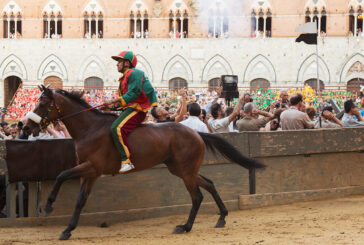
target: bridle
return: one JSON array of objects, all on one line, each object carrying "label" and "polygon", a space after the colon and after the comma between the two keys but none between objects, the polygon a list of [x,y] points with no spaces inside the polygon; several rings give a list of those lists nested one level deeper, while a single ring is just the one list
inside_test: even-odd
[{"label": "bridle", "polygon": [[[30,119],[38,125],[41,130],[42,130],[48,127],[50,123],[55,122],[61,121],[67,118],[69,118],[84,112],[90,111],[97,108],[104,106],[105,104],[98,105],[93,107],[89,108],[67,115],[63,116],[61,115],[61,111],[57,104],[56,103],[54,97],[50,98],[50,96],[46,96],[52,100],[46,111],[45,111],[41,117],[33,112],[28,113],[28,115],[31,114],[35,115],[37,118],[41,118],[40,119],[38,123],[37,120],[35,120],[28,116],[29,120]],[[48,114],[53,111],[56,110],[58,114],[59,117],[57,119],[49,120]]]}]

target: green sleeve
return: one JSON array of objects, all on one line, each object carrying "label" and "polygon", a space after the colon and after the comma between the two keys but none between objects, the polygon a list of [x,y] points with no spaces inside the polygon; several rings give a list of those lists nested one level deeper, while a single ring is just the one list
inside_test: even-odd
[{"label": "green sleeve", "polygon": [[130,74],[130,75],[128,79],[128,92],[121,97],[122,106],[124,106],[128,104],[136,99],[140,96],[142,89],[142,84],[143,74],[142,72],[134,71]]}]

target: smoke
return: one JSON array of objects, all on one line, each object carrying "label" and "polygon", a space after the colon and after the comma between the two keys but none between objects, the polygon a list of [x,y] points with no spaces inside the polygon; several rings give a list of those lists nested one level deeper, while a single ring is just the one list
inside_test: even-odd
[{"label": "smoke", "polygon": [[[229,25],[239,20],[240,28],[244,33],[246,29],[250,31],[249,20],[250,22],[251,7],[254,2],[259,0],[196,0],[195,5],[197,12],[198,19],[200,23],[207,23],[202,26],[211,31],[212,26],[211,19],[217,16],[217,18],[222,15],[228,19]],[[230,36],[234,35],[230,27],[228,27]]]}]

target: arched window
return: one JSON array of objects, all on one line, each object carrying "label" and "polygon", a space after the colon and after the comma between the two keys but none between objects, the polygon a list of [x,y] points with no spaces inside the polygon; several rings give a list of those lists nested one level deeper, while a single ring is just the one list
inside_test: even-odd
[{"label": "arched window", "polygon": [[15,96],[18,89],[22,82],[21,78],[20,78],[16,76],[9,76],[11,77],[7,77],[4,81],[4,103],[5,107],[9,106],[9,105],[12,101],[14,96]]},{"label": "arched window", "polygon": [[224,2],[222,1],[212,1],[209,12],[210,13],[209,22],[209,31],[208,35],[209,37],[218,38],[226,38],[228,37],[229,25],[229,21],[227,13],[227,9]]},{"label": "arched window", "polygon": [[10,1],[5,7],[2,12],[3,14],[3,28],[4,32],[3,37],[6,38],[11,38],[16,39],[21,37],[22,33],[22,11],[19,7],[14,1]]},{"label": "arched window", "polygon": [[359,36],[362,35],[364,24],[363,25],[364,20],[363,11],[361,6],[359,6],[356,11],[352,6],[349,12],[349,31],[350,31],[349,35]]},{"label": "arched window", "polygon": [[268,0],[261,0],[259,1],[255,1],[252,6],[252,19],[251,17],[252,24],[252,28],[255,27],[252,31],[252,37],[256,37],[257,38],[261,37],[263,38],[272,36],[272,14],[271,10],[272,8]]},{"label": "arched window", "polygon": [[62,11],[60,7],[55,1],[52,0],[47,3],[43,10],[43,38],[48,38],[57,39],[62,37]]},{"label": "arched window", "polygon": [[147,5],[142,1],[144,0],[135,0],[130,9],[131,14],[130,15],[130,37],[133,38],[148,38],[149,36],[149,18]]},{"label": "arched window", "polygon": [[[308,85],[309,86],[313,89],[317,91],[318,90],[317,85],[317,79],[308,79],[310,80],[306,80],[304,83],[304,85]],[[320,91],[324,90],[325,89],[325,85],[323,81],[320,80],[319,85],[320,83]]]},{"label": "arched window", "polygon": [[306,4],[304,8],[306,10],[305,15],[305,22],[316,22],[317,24],[317,28],[319,35],[326,36],[327,22],[327,20],[326,5],[324,0],[307,0]]},{"label": "arched window", "polygon": [[169,89],[172,90],[179,90],[183,88],[188,88],[188,84],[186,80],[182,78],[178,77],[176,78],[170,79],[169,82]]},{"label": "arched window", "polygon": [[350,92],[359,94],[360,92],[360,87],[363,86],[364,86],[364,79],[360,78],[357,78],[353,79],[349,81],[348,80],[347,87],[347,91]]},{"label": "arched window", "polygon": [[270,82],[267,80],[262,78],[258,78],[253,80],[250,82],[250,90],[252,91],[256,91],[260,89],[261,91],[265,91],[269,89],[270,85]]},{"label": "arched window", "polygon": [[183,0],[175,0],[170,7],[169,22],[169,37],[172,38],[187,38],[188,36],[188,18],[187,7]]},{"label": "arched window", "polygon": [[84,19],[84,38],[90,39],[91,38],[103,38],[104,34],[103,25],[103,10],[99,4],[96,0],[90,0],[83,11]]},{"label": "arched window", "polygon": [[95,90],[102,90],[104,87],[104,83],[102,79],[98,77],[90,77],[86,79],[84,83],[84,88],[86,91]]},{"label": "arched window", "polygon": [[215,91],[220,85],[220,78],[212,78],[214,79],[210,79],[208,82],[208,90],[211,91]]},{"label": "arched window", "polygon": [[57,39],[62,37],[62,16],[60,13],[56,15],[55,15],[52,13],[51,15],[45,14],[43,16],[43,36],[44,38],[48,38]]},{"label": "arched window", "polygon": [[147,38],[149,37],[149,33],[148,29],[149,27],[149,23],[148,19],[149,17],[147,13],[148,12],[142,13],[139,10],[136,14],[135,16],[133,12],[131,12],[130,17],[130,37],[139,39],[142,38]]}]

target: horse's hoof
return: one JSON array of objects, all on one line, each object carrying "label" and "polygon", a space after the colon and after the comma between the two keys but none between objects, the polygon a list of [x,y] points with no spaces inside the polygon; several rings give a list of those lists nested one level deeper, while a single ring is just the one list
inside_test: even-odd
[{"label": "horse's hoof", "polygon": [[186,229],[184,225],[180,225],[176,226],[176,227],[173,232],[173,234],[184,234],[186,231],[187,233]]},{"label": "horse's hoof", "polygon": [[59,240],[67,240],[71,237],[71,233],[66,233],[64,232],[60,235]]},{"label": "horse's hoof", "polygon": [[52,213],[53,209],[53,207],[52,206],[47,204],[45,207],[44,212],[45,210],[45,215],[46,217],[50,215]]},{"label": "horse's hoof", "polygon": [[219,219],[215,227],[216,228],[221,228],[225,227],[226,221],[223,219]]}]

